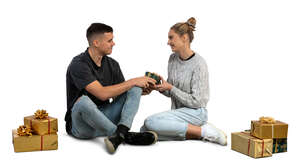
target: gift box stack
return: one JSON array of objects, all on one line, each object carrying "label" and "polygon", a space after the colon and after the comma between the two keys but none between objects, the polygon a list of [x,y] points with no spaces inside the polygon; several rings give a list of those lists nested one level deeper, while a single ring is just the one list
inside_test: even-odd
[{"label": "gift box stack", "polygon": [[251,121],[251,131],[235,132],[231,134],[231,149],[255,158],[258,158],[272,156],[273,153],[287,152],[287,142],[288,124],[280,121],[277,121],[270,117],[260,117],[259,121]]},{"label": "gift box stack", "polygon": [[47,150],[56,150],[58,147],[58,137],[57,133],[58,129],[58,124],[57,119],[49,116],[47,112],[46,114],[46,110],[37,110],[35,114],[31,116],[24,117],[24,125],[20,126],[17,130],[12,130],[14,150],[16,152],[38,151]]}]

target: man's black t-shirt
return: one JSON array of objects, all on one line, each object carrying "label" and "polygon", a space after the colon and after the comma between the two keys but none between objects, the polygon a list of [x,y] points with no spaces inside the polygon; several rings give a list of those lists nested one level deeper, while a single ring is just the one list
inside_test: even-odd
[{"label": "man's black t-shirt", "polygon": [[100,82],[103,86],[107,86],[121,83],[125,81],[123,74],[117,61],[112,58],[107,56],[103,56],[101,64],[101,67],[98,67],[91,58],[89,54],[87,49],[86,51],[75,57],[73,59],[68,67],[66,76],[67,96],[67,111],[65,116],[66,126],[66,130],[70,135],[71,125],[71,110],[74,104],[79,97],[83,95],[87,95],[97,106],[107,104],[110,102],[108,101],[102,101],[97,98],[85,90],[85,87],[96,80]]}]

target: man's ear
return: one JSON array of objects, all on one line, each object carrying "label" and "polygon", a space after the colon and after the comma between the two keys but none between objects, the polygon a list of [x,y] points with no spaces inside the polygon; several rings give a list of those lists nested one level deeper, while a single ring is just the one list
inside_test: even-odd
[{"label": "man's ear", "polygon": [[93,43],[93,46],[98,47],[100,46],[100,41],[98,39],[94,39],[92,43]]},{"label": "man's ear", "polygon": [[92,42],[95,47],[99,47],[100,46],[102,41],[103,41],[103,39],[102,35],[98,34],[100,35],[96,35],[93,40],[93,42]]}]

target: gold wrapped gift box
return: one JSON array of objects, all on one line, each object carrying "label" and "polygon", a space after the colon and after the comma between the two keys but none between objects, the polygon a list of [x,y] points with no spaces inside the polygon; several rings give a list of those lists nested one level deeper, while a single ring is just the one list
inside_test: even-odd
[{"label": "gold wrapped gift box", "polygon": [[50,134],[55,133],[58,131],[58,123],[57,119],[52,117],[48,116],[44,119],[36,119],[34,115],[30,116],[24,117],[24,125],[27,125],[31,127],[35,134],[42,135]]},{"label": "gold wrapped gift box", "polygon": [[257,138],[250,135],[250,132],[235,132],[231,134],[231,149],[249,156],[255,158],[265,157],[272,156],[273,139],[264,139],[262,140]]},{"label": "gold wrapped gift box", "polygon": [[265,123],[258,121],[251,121],[251,135],[256,137],[262,139],[287,138],[288,128],[288,124],[284,123],[280,121],[276,121],[273,123]]},{"label": "gold wrapped gift box", "polygon": [[16,130],[13,130],[12,133],[14,149],[15,152],[25,152],[32,151],[51,150],[56,150],[58,147],[58,137],[56,133],[45,135],[40,135],[24,136],[20,136],[18,135]]}]

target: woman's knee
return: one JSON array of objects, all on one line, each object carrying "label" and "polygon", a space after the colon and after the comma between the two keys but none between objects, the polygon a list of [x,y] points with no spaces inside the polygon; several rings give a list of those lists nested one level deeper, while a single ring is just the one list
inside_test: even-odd
[{"label": "woman's knee", "polygon": [[145,125],[146,129],[156,131],[157,129],[157,125],[160,125],[158,124],[158,120],[155,116],[151,116],[147,118],[146,119],[144,122],[144,127]]}]

